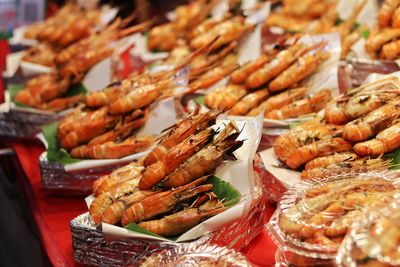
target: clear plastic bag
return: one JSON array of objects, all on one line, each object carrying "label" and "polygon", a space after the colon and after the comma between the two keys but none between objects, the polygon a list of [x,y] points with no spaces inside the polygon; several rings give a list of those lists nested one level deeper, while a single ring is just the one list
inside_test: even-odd
[{"label": "clear plastic bag", "polygon": [[382,203],[375,205],[369,209],[357,220],[352,225],[351,229],[346,236],[339,250],[337,257],[338,266],[373,266],[375,267],[400,266],[400,251],[398,243],[400,239],[400,194],[395,194],[390,204]]},{"label": "clear plastic bag", "polygon": [[363,213],[365,209],[378,202],[388,203],[392,197],[399,190],[399,173],[388,171],[383,172],[349,173],[332,176],[319,181],[304,181],[293,186],[282,198],[276,211],[266,228],[277,244],[281,254],[278,258],[278,264],[294,266],[335,266],[335,257],[344,237],[355,219]]}]

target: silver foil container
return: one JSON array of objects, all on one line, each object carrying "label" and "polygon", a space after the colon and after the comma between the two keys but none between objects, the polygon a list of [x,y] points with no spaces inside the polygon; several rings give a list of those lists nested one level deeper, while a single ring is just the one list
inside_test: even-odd
[{"label": "silver foil container", "polygon": [[180,243],[153,241],[142,239],[130,239],[106,240],[101,230],[101,225],[95,225],[87,212],[72,220],[70,224],[72,236],[73,250],[75,261],[82,264],[98,266],[154,266],[155,261],[160,266],[198,266],[202,263],[221,262],[226,265],[210,265],[213,266],[251,266],[239,251],[244,248],[263,230],[265,211],[269,201],[268,192],[265,188],[264,179],[258,172],[260,160],[256,157],[254,162],[255,178],[257,192],[254,197],[250,207],[248,213],[238,220],[223,227],[217,231],[193,241]]},{"label": "silver foil container", "polygon": [[92,194],[92,182],[104,175],[108,174],[117,168],[121,166],[121,164],[116,164],[87,169],[76,171],[67,172],[62,164],[48,161],[44,154],[42,154],[39,159],[39,163],[41,175],[41,186],[48,192],[54,194],[68,196],[86,196]]},{"label": "silver foil container", "polygon": [[10,110],[7,112],[0,112],[0,136],[18,138],[32,138],[41,131],[41,127],[46,124],[56,121],[60,116],[56,114],[40,114],[26,111],[14,110]]},{"label": "silver foil container", "polygon": [[123,239],[107,241],[101,231],[100,226],[96,227],[87,212],[72,220],[70,224],[72,236],[74,256],[76,262],[87,265],[102,266],[153,266],[157,265],[162,266],[198,266],[202,263],[225,263],[220,266],[252,266],[247,261],[243,254],[227,247],[223,244],[217,244],[213,239],[213,235],[208,235],[191,242],[178,243],[153,241],[142,239]]}]

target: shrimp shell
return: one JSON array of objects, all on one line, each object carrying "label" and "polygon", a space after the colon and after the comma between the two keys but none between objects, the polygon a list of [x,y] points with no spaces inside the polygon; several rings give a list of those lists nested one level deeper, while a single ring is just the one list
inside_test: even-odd
[{"label": "shrimp shell", "polygon": [[264,66],[269,60],[269,57],[264,54],[259,57],[253,61],[249,62],[238,69],[231,74],[231,82],[235,84],[242,84],[247,78],[250,74]]},{"label": "shrimp shell", "polygon": [[299,148],[312,143],[316,141],[330,139],[337,135],[341,132],[341,128],[333,125],[322,124],[318,124],[307,129],[297,129],[291,130],[288,134],[280,135],[275,141],[273,145],[274,152],[280,161],[285,163],[289,155],[294,152]]},{"label": "shrimp shell", "polygon": [[164,188],[172,188],[186,184],[195,179],[204,175],[208,174],[212,172],[222,163],[224,156],[231,153],[240,147],[243,143],[243,141],[235,141],[239,134],[240,133],[234,133],[226,137],[222,138],[222,140],[214,140],[214,142],[204,148],[191,157],[179,167],[166,177],[164,181]]},{"label": "shrimp shell", "polygon": [[202,148],[209,142],[212,140],[214,133],[213,129],[209,128],[193,136],[189,137],[181,143],[173,147],[160,159],[156,162],[146,168],[145,172],[144,172],[139,184],[140,189],[144,190],[149,189],[155,185],[163,179],[166,175],[170,173],[182,163]]},{"label": "shrimp shell", "polygon": [[379,10],[378,17],[378,22],[380,27],[387,27],[390,25],[392,18],[392,17],[400,3],[400,1],[396,0],[384,0],[381,7]]},{"label": "shrimp shell", "polygon": [[262,89],[255,92],[249,94],[244,97],[235,104],[229,112],[230,115],[245,115],[253,108],[257,106],[266,99],[268,98],[269,94],[268,90],[266,89]]},{"label": "shrimp shell", "polygon": [[315,54],[307,55],[302,57],[297,60],[297,62],[292,65],[271,82],[268,87],[270,91],[275,92],[288,88],[292,86],[310,75],[319,67],[322,62],[326,60],[330,57],[330,53],[326,52],[318,52]]},{"label": "shrimp shell", "polygon": [[334,138],[328,139],[318,141],[304,146],[297,149],[288,155],[286,162],[289,168],[293,169],[297,169],[302,165],[318,157],[332,154],[338,152],[343,152],[348,151],[352,149],[352,144],[346,141],[341,138]]},{"label": "shrimp shell", "polygon": [[352,152],[345,152],[343,153],[338,153],[331,155],[316,158],[308,162],[305,166],[305,170],[309,170],[309,169],[325,167],[335,163],[353,161],[357,159],[358,159],[358,155]]},{"label": "shrimp shell", "polygon": [[376,156],[381,155],[385,153],[393,151],[400,147],[400,123],[397,123],[377,134],[375,138],[371,140],[359,143],[358,143],[353,147],[356,153],[362,156]]},{"label": "shrimp shell", "polygon": [[357,142],[366,140],[392,124],[393,121],[399,116],[400,108],[400,100],[395,100],[373,111],[366,116],[348,123],[344,126],[342,136],[343,134],[343,138],[349,141]]},{"label": "shrimp shell", "polygon": [[152,218],[157,215],[163,214],[171,210],[180,202],[193,197],[201,193],[210,191],[212,188],[212,184],[199,185],[206,181],[207,177],[202,177],[186,185],[167,191],[156,194],[146,198],[139,202],[135,203],[127,209],[125,211],[121,219],[122,224],[126,225],[131,222],[138,222]]},{"label": "shrimp shell", "polygon": [[111,173],[103,176],[96,180],[93,184],[93,192],[96,197],[103,193],[111,190],[116,185],[129,180],[138,178],[142,174],[144,170],[144,166],[139,166],[137,162],[133,162],[129,164],[119,168],[115,170]]},{"label": "shrimp shell", "polygon": [[218,114],[211,112],[201,114],[197,114],[198,110],[192,115],[175,125],[168,133],[160,142],[144,159],[144,166],[148,166],[160,159],[173,147],[178,144],[185,140],[185,139],[199,131],[203,130],[209,126],[215,123],[215,120]]},{"label": "shrimp shell", "polygon": [[224,87],[220,87],[211,92],[212,93],[207,94],[204,100],[206,106],[212,109],[218,110],[222,112],[227,110],[234,106],[239,100],[247,94],[247,90],[241,85],[236,85],[230,84]]},{"label": "shrimp shell", "polygon": [[102,215],[102,221],[106,223],[113,224],[114,224],[118,223],[121,219],[124,212],[128,207],[134,204],[139,202],[148,197],[156,194],[160,192],[161,191],[140,190],[136,190],[138,191],[135,191],[130,195],[123,197],[119,199],[108,207],[109,208],[105,209]]},{"label": "shrimp shell", "polygon": [[253,73],[246,79],[245,84],[247,88],[256,88],[266,83],[277,76],[283,71],[289,67],[296,59],[311,49],[310,47],[302,43],[298,43],[293,45],[286,50],[279,52],[273,60],[268,63],[263,67]]},{"label": "shrimp shell", "polygon": [[299,116],[308,114],[320,111],[331,98],[331,94],[329,89],[325,89],[320,91],[312,96],[310,96],[305,99],[299,100],[289,104],[279,109],[276,109],[265,114],[265,118],[274,119],[280,120],[288,118],[295,118]]},{"label": "shrimp shell", "polygon": [[297,88],[289,90],[286,91],[270,97],[265,101],[258,106],[249,111],[248,116],[255,116],[262,112],[265,114],[272,111],[272,110],[281,108],[286,105],[298,99],[299,99],[303,98],[306,94],[308,89],[304,87],[300,87],[302,88]]},{"label": "shrimp shell", "polygon": [[169,236],[175,236],[183,233],[200,223],[204,219],[220,213],[227,209],[221,204],[215,200],[210,200],[203,205],[198,208],[188,208],[176,213],[172,215],[166,216],[161,219],[157,220],[143,222],[139,223],[139,226],[147,230],[159,235],[168,237]]}]

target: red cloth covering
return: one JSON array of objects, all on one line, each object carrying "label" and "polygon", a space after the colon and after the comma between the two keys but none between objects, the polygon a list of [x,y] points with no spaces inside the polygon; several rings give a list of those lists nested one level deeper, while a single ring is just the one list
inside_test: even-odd
[{"label": "red cloth covering", "polygon": [[73,258],[72,247],[72,241],[69,224],[71,220],[87,210],[83,199],[61,198],[49,196],[40,189],[41,179],[38,159],[40,154],[44,151],[42,145],[30,142],[14,142],[12,146],[16,152],[19,160],[24,171],[28,178],[27,193],[33,215],[37,223],[41,236],[44,247],[50,260],[54,266],[75,266]]},{"label": "red cloth covering", "polygon": [[[19,142],[14,142],[12,146],[16,152],[22,167],[28,179],[28,183],[26,183],[26,189],[31,208],[39,229],[44,246],[49,258],[54,266],[76,266],[73,259],[72,242],[69,223],[75,217],[87,211],[85,204],[83,199],[71,198],[63,198],[47,195],[40,187],[41,182],[38,158],[44,149],[41,144],[34,142],[21,141]],[[249,261],[259,266],[274,266],[275,262],[275,256],[276,246],[264,230],[259,236],[255,238],[249,246],[242,251],[247,255]],[[266,210],[265,222],[267,222],[275,208],[272,204]]]}]

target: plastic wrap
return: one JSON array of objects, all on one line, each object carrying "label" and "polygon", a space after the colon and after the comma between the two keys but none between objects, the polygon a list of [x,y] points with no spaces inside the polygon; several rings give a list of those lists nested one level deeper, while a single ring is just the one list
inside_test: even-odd
[{"label": "plastic wrap", "polygon": [[304,181],[295,185],[283,196],[275,213],[266,227],[272,237],[277,244],[281,254],[279,257],[281,265],[300,266],[335,266],[335,258],[339,247],[352,222],[366,209],[375,203],[382,202],[389,202],[394,193],[398,192],[400,175],[395,172],[386,171],[383,172],[351,173],[333,176],[319,181]]},{"label": "plastic wrap", "polygon": [[365,212],[359,219],[355,221],[344,240],[337,256],[337,261],[339,266],[376,266],[374,267],[400,266],[400,257],[398,241],[400,238],[400,195],[396,194],[389,205],[375,205]]},{"label": "plastic wrap", "polygon": [[252,266],[241,253],[229,249],[225,247],[221,247],[214,245],[203,244],[195,248],[192,246],[182,246],[169,250],[164,250],[159,253],[156,253],[144,259],[142,263],[138,265],[142,267],[148,267],[157,265],[161,265],[166,267],[185,266],[204,266],[227,267],[239,267]]},{"label": "plastic wrap", "polygon": [[128,239],[107,240],[101,230],[101,224],[96,228],[88,213],[80,215],[71,221],[71,228],[74,258],[76,262],[84,264],[99,266],[136,266],[143,262],[145,257],[155,257],[168,258],[173,255],[176,255],[178,259],[182,251],[189,252],[185,258],[186,262],[195,261],[199,255],[206,258],[223,256],[225,260],[235,259],[235,265],[226,265],[229,266],[250,266],[250,264],[245,262],[243,256],[237,252],[249,245],[252,240],[263,230],[264,217],[266,208],[268,204],[268,192],[264,188],[264,180],[260,171],[262,168],[261,160],[256,156],[253,165],[255,173],[255,191],[257,192],[252,201],[247,213],[239,219],[234,222],[224,226],[217,231],[193,241],[180,243],[166,242],[134,238]]}]

